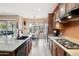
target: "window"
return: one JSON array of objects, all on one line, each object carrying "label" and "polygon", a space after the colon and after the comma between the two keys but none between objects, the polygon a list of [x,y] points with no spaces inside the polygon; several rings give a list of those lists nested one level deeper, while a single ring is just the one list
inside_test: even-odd
[{"label": "window", "polygon": [[8,38],[6,39],[10,39],[17,36],[17,30],[16,21],[3,20],[0,20],[0,38],[4,39]]}]

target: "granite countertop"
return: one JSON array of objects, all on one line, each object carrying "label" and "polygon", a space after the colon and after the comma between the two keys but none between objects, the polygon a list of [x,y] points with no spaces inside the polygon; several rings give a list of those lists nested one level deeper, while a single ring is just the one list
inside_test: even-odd
[{"label": "granite countertop", "polygon": [[0,40],[0,51],[7,51],[11,52],[15,50],[26,41],[33,35],[28,35],[29,37],[24,40],[17,40],[16,38],[12,38],[12,40],[7,40],[9,39],[4,40]]},{"label": "granite countertop", "polygon": [[[57,42],[54,38],[63,38],[63,37],[67,39],[68,40],[69,40],[73,42],[73,41],[78,44],[79,42],[79,41],[74,41],[76,40],[65,36],[61,37],[56,37],[51,35],[47,36],[52,40],[53,40],[53,42],[57,44],[59,46],[65,51],[72,56],[79,56],[79,49],[68,49],[63,46]],[[71,39],[72,39],[73,40],[71,40]]]}]

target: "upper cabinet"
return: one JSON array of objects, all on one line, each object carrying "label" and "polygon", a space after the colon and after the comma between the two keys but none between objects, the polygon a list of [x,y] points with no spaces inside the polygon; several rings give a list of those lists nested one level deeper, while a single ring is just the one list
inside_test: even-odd
[{"label": "upper cabinet", "polygon": [[63,16],[65,13],[65,5],[67,4],[61,3],[59,6],[59,10],[60,14],[59,12],[60,17],[64,17]]},{"label": "upper cabinet", "polygon": [[76,7],[76,4],[74,3],[67,3],[65,4],[66,6],[66,13],[67,13],[73,9],[77,8]]},{"label": "upper cabinet", "polygon": [[48,15],[48,34],[51,34],[52,33],[53,25],[53,15],[54,14],[50,13]]},{"label": "upper cabinet", "polygon": [[78,20],[77,18],[79,17],[79,3],[62,3],[59,5],[59,9],[57,10],[60,10],[60,17],[58,18],[60,18],[59,22],[64,23],[66,23],[70,21],[75,21],[75,19]]},{"label": "upper cabinet", "polygon": [[79,3],[75,3],[75,8],[79,8]]},{"label": "upper cabinet", "polygon": [[[62,29],[63,26],[62,25],[61,27],[62,23],[67,23],[71,21],[78,21],[79,19],[79,3],[59,3],[61,4],[57,4],[59,5],[57,6],[52,14],[54,16],[51,16],[52,20],[51,18],[51,22],[49,19],[50,23],[49,21],[49,27],[52,26],[53,28],[51,29],[55,28],[53,29]],[[50,18],[51,17],[49,17],[49,18]]]}]

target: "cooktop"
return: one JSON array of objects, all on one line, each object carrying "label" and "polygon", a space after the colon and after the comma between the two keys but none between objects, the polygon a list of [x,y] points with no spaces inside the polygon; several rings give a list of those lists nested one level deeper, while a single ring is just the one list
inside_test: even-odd
[{"label": "cooktop", "polygon": [[79,45],[68,40],[64,39],[55,39],[55,40],[66,48],[69,49],[79,49]]}]

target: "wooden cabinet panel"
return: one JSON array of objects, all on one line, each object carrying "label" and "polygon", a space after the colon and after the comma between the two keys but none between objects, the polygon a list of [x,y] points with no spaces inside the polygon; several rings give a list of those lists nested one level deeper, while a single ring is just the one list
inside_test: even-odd
[{"label": "wooden cabinet panel", "polygon": [[31,39],[33,38],[30,38],[26,43],[26,56],[28,56],[32,46],[32,40]]},{"label": "wooden cabinet panel", "polygon": [[79,8],[79,3],[75,3],[75,7],[78,8]]},{"label": "wooden cabinet panel", "polygon": [[29,50],[28,52],[29,45],[28,47],[28,42],[26,42],[26,56],[28,56]]},{"label": "wooden cabinet panel", "polygon": [[52,48],[53,51],[51,52],[53,56],[64,56],[64,50],[55,43],[53,41],[53,48],[52,46],[53,50]]},{"label": "wooden cabinet panel", "polygon": [[76,8],[79,8],[79,3],[65,3],[66,11],[66,13]]},{"label": "wooden cabinet panel", "polygon": [[53,41],[53,56],[57,56],[57,46]]},{"label": "wooden cabinet panel", "polygon": [[53,25],[53,18],[52,14],[49,13],[48,16],[48,34],[51,34],[52,33]]},{"label": "wooden cabinet panel", "polygon": [[51,44],[51,55],[53,55],[53,41]]},{"label": "wooden cabinet panel", "polygon": [[54,15],[53,18],[53,27],[55,30],[56,26],[56,15]]},{"label": "wooden cabinet panel", "polygon": [[48,16],[48,23],[50,27],[52,24],[53,19],[53,15],[49,13]]},{"label": "wooden cabinet panel", "polygon": [[62,3],[59,5],[59,11],[60,15],[58,16],[62,17],[64,17],[62,16],[66,13],[65,10],[65,5],[66,4]]},{"label": "wooden cabinet panel", "polygon": [[[55,16],[56,14],[56,20],[59,19],[60,14],[59,10],[58,11],[57,9]],[[58,10],[59,8],[59,7],[58,5]]]},{"label": "wooden cabinet panel", "polygon": [[66,3],[66,12],[68,12],[75,8],[76,6],[76,4],[74,3]]},{"label": "wooden cabinet panel", "polygon": [[57,56],[64,56],[64,51],[61,47],[57,46]]}]

